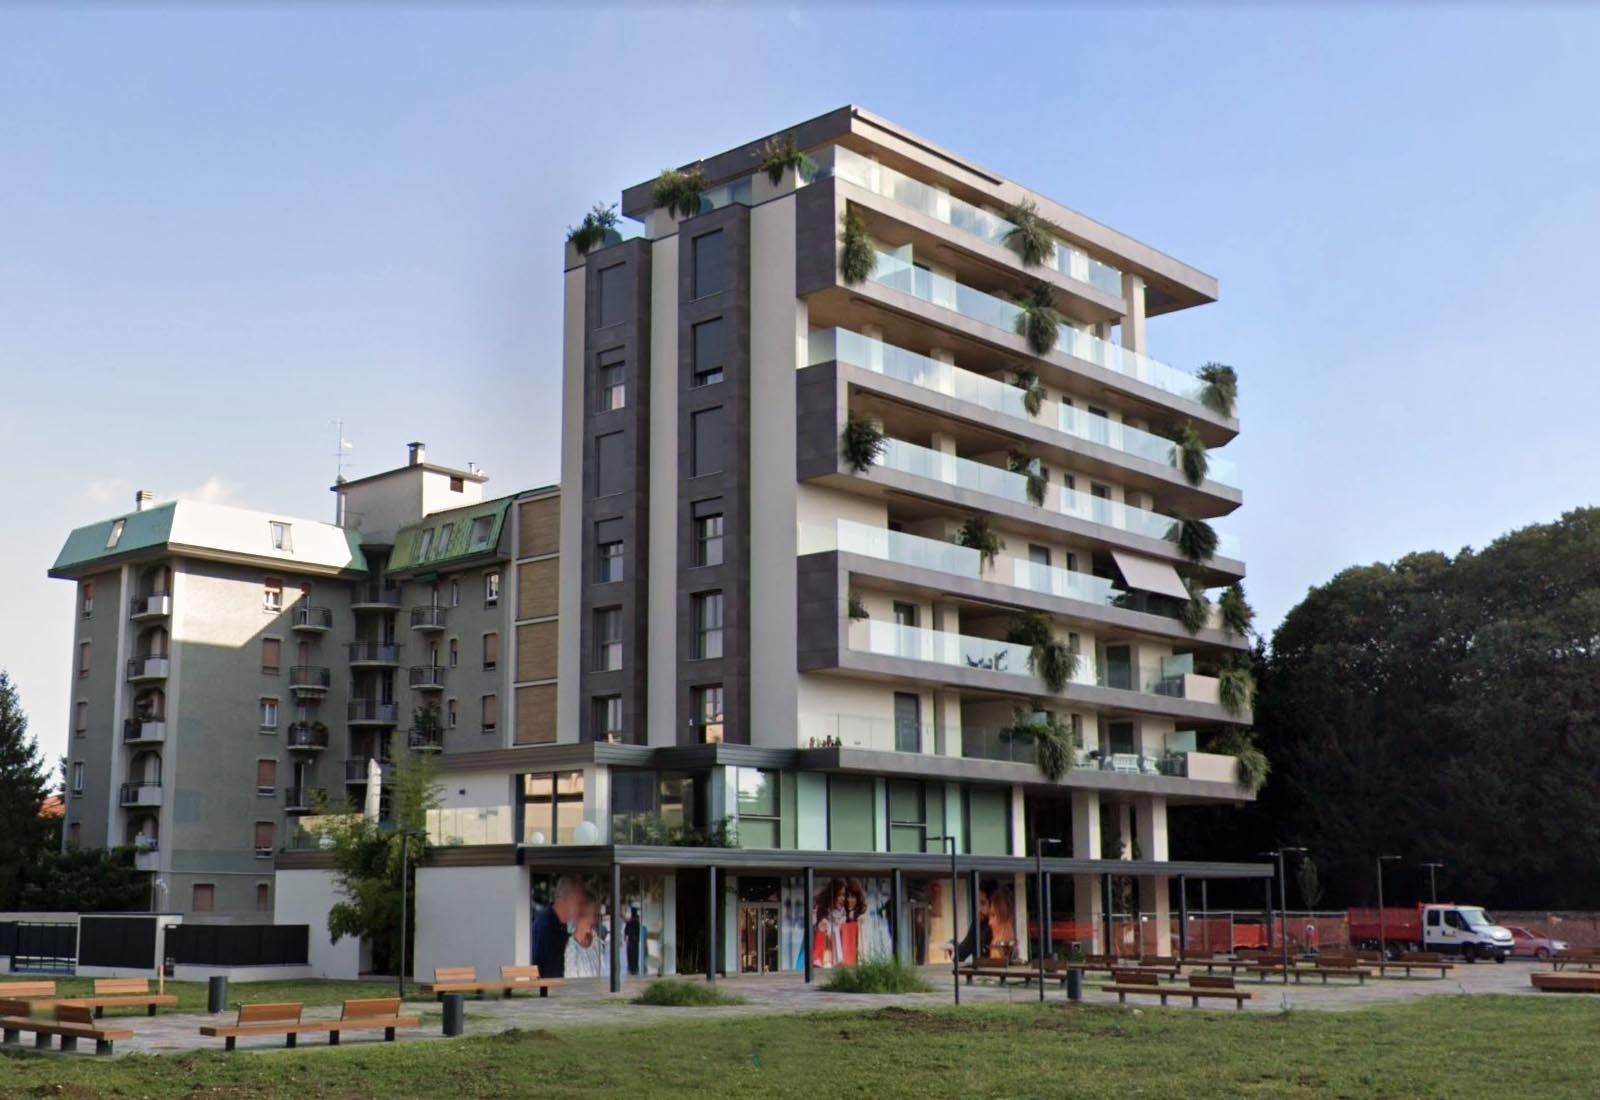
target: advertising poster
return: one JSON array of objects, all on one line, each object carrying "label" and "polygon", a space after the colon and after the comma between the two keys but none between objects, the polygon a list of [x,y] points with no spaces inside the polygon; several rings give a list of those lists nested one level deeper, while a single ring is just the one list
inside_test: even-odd
[{"label": "advertising poster", "polygon": [[[784,940],[786,957],[792,949],[795,969],[804,968],[806,947],[811,949],[814,967],[825,969],[854,966],[866,959],[891,957],[893,953],[891,880],[887,877],[838,876],[816,879],[814,895],[805,899],[801,879],[789,879],[785,881]],[[813,926],[811,941],[808,946],[804,930],[805,910],[810,907]]]},{"label": "advertising poster", "polygon": [[[532,931],[530,945],[531,962],[539,967],[541,976],[568,979],[610,977],[611,902],[609,876],[571,872],[567,874],[534,874],[531,879]],[[662,890],[660,876],[642,877],[624,877],[624,895],[621,912],[623,964],[627,975],[661,974]]]}]

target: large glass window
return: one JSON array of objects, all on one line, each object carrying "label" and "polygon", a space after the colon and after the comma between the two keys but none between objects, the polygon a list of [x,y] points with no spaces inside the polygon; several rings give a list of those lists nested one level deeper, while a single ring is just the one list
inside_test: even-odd
[{"label": "large glass window", "polygon": [[593,701],[594,729],[594,740],[605,741],[612,735],[620,736],[622,732],[622,699],[620,695],[596,696]]},{"label": "large glass window", "polygon": [[622,668],[623,652],[621,632],[622,622],[620,607],[595,610],[595,670],[600,671],[614,671]]},{"label": "large glass window", "polygon": [[694,632],[693,654],[695,659],[705,659],[720,658],[723,654],[723,599],[720,590],[696,594],[692,597]]},{"label": "large glass window", "polygon": [[740,846],[748,848],[775,848],[780,847],[779,772],[775,770],[741,767],[736,769],[737,813],[737,839]]},{"label": "large glass window", "polygon": [[624,297],[625,293],[624,277],[625,273],[625,264],[617,264],[598,271],[596,280],[598,301],[597,305],[598,327],[604,327],[621,322],[626,314]]},{"label": "large glass window", "polygon": [[721,499],[697,502],[694,506],[693,529],[693,566],[719,566],[724,560],[723,538],[724,532],[724,522]]},{"label": "large glass window", "polygon": [[921,782],[908,780],[892,780],[888,782],[889,846],[891,852],[923,852],[926,846],[926,813]]},{"label": "large glass window", "polygon": [[869,777],[839,775],[835,774],[828,777],[829,849],[834,850],[859,851],[873,851],[875,846],[874,799],[873,780]]},{"label": "large glass window", "polygon": [[619,349],[600,353],[598,365],[597,411],[604,412],[624,408],[626,401],[623,352]]},{"label": "large glass window", "polygon": [[966,792],[967,810],[967,849],[969,853],[983,855],[1010,855],[1009,793],[1005,788],[989,787],[969,787]]},{"label": "large glass window", "polygon": [[595,526],[596,536],[595,583],[617,582],[623,580],[624,560],[623,521],[619,518],[598,521]]},{"label": "large glass window", "polygon": [[697,387],[722,382],[724,375],[725,357],[724,325],[721,317],[693,325],[691,330],[692,340],[692,384]]},{"label": "large glass window", "polygon": [[691,435],[690,476],[695,477],[718,473],[725,469],[725,419],[723,407],[719,406],[695,412],[691,415],[690,426]]},{"label": "large glass window", "polygon": [[707,744],[723,742],[724,713],[723,688],[721,684],[697,686],[691,689],[692,720],[698,731],[700,742]]},{"label": "large glass window", "polygon": [[582,771],[527,774],[523,778],[523,844],[575,844],[577,827],[583,820],[584,779]]},{"label": "large glass window", "polygon": [[720,292],[725,288],[724,231],[716,230],[693,239],[693,278],[692,297],[696,298]]}]

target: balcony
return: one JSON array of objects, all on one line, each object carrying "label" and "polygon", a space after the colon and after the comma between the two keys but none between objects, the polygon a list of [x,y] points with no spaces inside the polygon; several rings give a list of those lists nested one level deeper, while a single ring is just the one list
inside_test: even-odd
[{"label": "balcony", "polygon": [[401,605],[401,592],[397,587],[374,585],[359,585],[353,590],[351,605],[353,611],[394,611]]},{"label": "balcony", "polygon": [[447,608],[439,606],[418,606],[410,609],[410,624],[412,629],[423,632],[432,632],[445,630],[447,615]]},{"label": "balcony", "polygon": [[151,655],[132,659],[127,663],[127,681],[135,683],[167,679],[169,672],[169,658],[165,655]]},{"label": "balcony", "polygon": [[931,723],[845,714],[802,714],[798,732],[801,748],[844,747],[883,752],[931,753],[935,750],[935,730]]},{"label": "balcony", "polygon": [[446,666],[429,665],[427,666],[414,666],[409,669],[408,683],[411,688],[420,691],[442,691],[445,685],[445,678],[447,670]]},{"label": "balcony", "polygon": [[400,646],[394,644],[362,641],[347,644],[348,662],[352,668],[371,667],[398,667]]},{"label": "balcony", "polygon": [[145,845],[134,852],[134,866],[136,871],[145,872],[158,872],[160,868],[160,859],[158,841],[151,839]]},{"label": "balcony", "polygon": [[[1046,485],[1043,503],[1035,506],[1028,495],[1028,479],[1025,475],[889,437],[876,465],[908,475],[967,490],[1048,513],[1060,515],[1145,538],[1176,543],[1177,525],[1173,517],[1053,484]],[[1237,536],[1218,531],[1217,557],[1238,560],[1242,554]],[[947,500],[947,495],[935,490],[928,495]]]},{"label": "balcony", "polygon": [[305,786],[284,788],[285,809],[287,813],[300,814],[315,812],[327,799],[326,789]]},{"label": "balcony", "polygon": [[421,752],[435,752],[442,751],[444,738],[443,731],[437,729],[427,730],[414,728],[407,731],[407,744],[410,749]]},{"label": "balcony", "polygon": [[294,722],[287,728],[285,746],[292,751],[321,752],[329,747],[329,730],[325,724],[318,722]]},{"label": "balcony", "polygon": [[289,670],[289,686],[292,691],[305,695],[322,695],[331,687],[331,673],[327,667],[317,666],[292,666]]},{"label": "balcony", "polygon": [[349,701],[347,705],[347,720],[351,725],[392,725],[396,723],[398,714],[398,704],[391,702],[358,699]]},{"label": "balcony", "polygon": [[[1007,247],[1006,239],[1016,226],[999,215],[955,197],[945,191],[907,176],[842,146],[833,148],[833,175],[971,235],[987,243]],[[1117,298],[1122,298],[1122,274],[1118,269],[1091,258],[1082,250],[1057,240],[1054,253],[1046,257],[1044,266]]]},{"label": "balcony", "polygon": [[[345,763],[345,778],[347,785],[366,785],[369,781],[371,758],[349,759]],[[384,783],[390,782],[393,777],[393,765],[391,761],[379,760],[380,781]]]},{"label": "balcony", "polygon": [[[909,259],[879,251],[870,281],[1001,331],[1014,339],[1020,310],[1015,304],[913,265]],[[1205,385],[1198,377],[1154,359],[1062,324],[1051,356],[1066,357],[1097,366],[1200,406]],[[1203,415],[1216,416],[1208,410]]]},{"label": "balcony", "polygon": [[171,593],[154,593],[147,595],[134,597],[130,602],[130,618],[136,621],[170,616],[171,611]]},{"label": "balcony", "polygon": [[291,615],[291,628],[297,632],[324,633],[331,631],[333,624],[333,614],[330,608],[300,604],[293,609]]},{"label": "balcony", "polygon": [[[992,639],[902,625],[885,621],[867,619],[851,621],[848,628],[848,648],[862,652],[983,671],[1008,674],[1034,681],[1038,679],[1030,669],[1031,650],[1029,646]],[[1092,655],[1082,654],[1071,683],[1090,685],[1096,684]],[[1023,691],[1038,690],[1034,687],[1018,688]]]},{"label": "balcony", "polygon": [[159,808],[162,804],[162,792],[161,783],[158,779],[127,782],[121,785],[119,793],[119,804],[126,808]]},{"label": "balcony", "polygon": [[123,743],[131,745],[154,744],[165,743],[165,722],[160,719],[130,718],[123,721]]}]

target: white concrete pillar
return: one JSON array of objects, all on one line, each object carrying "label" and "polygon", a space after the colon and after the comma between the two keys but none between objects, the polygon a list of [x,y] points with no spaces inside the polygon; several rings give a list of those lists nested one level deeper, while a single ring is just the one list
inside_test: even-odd
[{"label": "white concrete pillar", "polygon": [[[1142,856],[1147,861],[1166,862],[1169,857],[1167,817],[1167,804],[1163,797],[1140,798],[1135,807]],[[1153,947],[1156,953],[1166,955],[1171,953],[1171,929],[1170,880],[1166,878],[1143,878],[1139,879],[1140,910],[1151,915],[1153,925]]]},{"label": "white concrete pillar", "polygon": [[1142,353],[1146,352],[1145,329],[1145,282],[1139,275],[1124,273],[1122,283],[1126,311],[1121,326],[1121,345],[1128,350]]},{"label": "white concrete pillar", "polygon": [[[1075,859],[1101,859],[1100,797],[1096,790],[1077,790],[1072,792],[1071,814],[1072,836],[1072,851]],[[1093,945],[1102,941],[1099,925],[1103,916],[1100,881],[1098,875],[1074,875],[1073,879],[1074,901],[1074,923],[1078,926],[1079,938],[1091,937],[1090,954],[1100,950]]]}]

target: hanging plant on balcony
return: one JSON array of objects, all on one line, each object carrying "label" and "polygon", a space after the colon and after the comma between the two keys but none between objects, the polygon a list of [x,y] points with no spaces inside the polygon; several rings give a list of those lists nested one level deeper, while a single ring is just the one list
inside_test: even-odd
[{"label": "hanging plant on balcony", "polygon": [[1010,451],[1008,457],[1008,465],[1011,472],[1023,475],[1026,479],[1026,492],[1029,499],[1035,506],[1043,506],[1046,494],[1047,477],[1040,460],[1018,451]]},{"label": "hanging plant on balcony", "polygon": [[1190,594],[1180,609],[1179,620],[1189,634],[1196,635],[1208,622],[1212,605],[1203,586],[1198,580],[1190,579],[1185,582]]},{"label": "hanging plant on balcony", "polygon": [[1241,585],[1236,582],[1224,590],[1218,602],[1223,628],[1231,634],[1242,637],[1250,633],[1255,613],[1247,601]]},{"label": "hanging plant on balcony", "polygon": [[1026,367],[1016,369],[1014,376],[1014,384],[1023,391],[1023,406],[1030,416],[1035,417],[1039,414],[1044,397],[1044,390],[1037,373]]},{"label": "hanging plant on balcony", "polygon": [[1193,421],[1186,421],[1181,424],[1169,427],[1167,435],[1175,445],[1174,464],[1182,471],[1189,484],[1197,486],[1203,483],[1209,471],[1207,447]]},{"label": "hanging plant on balcony", "polygon": [[793,169],[798,176],[805,172],[809,158],[799,150],[794,133],[790,131],[781,138],[775,135],[767,140],[757,154],[760,170],[765,172],[771,184],[775,186],[780,183],[786,170]]},{"label": "hanging plant on balcony", "polygon": [[1004,237],[1005,244],[1018,254],[1025,266],[1034,267],[1042,265],[1055,254],[1056,242],[1039,219],[1036,204],[1029,199],[1005,208],[1004,216],[1013,226]]},{"label": "hanging plant on balcony", "polygon": [[1212,362],[1202,366],[1196,374],[1205,383],[1200,399],[1202,403],[1223,416],[1232,416],[1235,410],[1237,395],[1237,375],[1232,367],[1224,364]]},{"label": "hanging plant on balcony", "polygon": [[1042,775],[1051,782],[1056,782],[1063,778],[1072,765],[1077,742],[1071,728],[1048,713],[1027,712],[1019,708],[1014,712],[1012,724],[1000,732],[1002,739],[1034,743],[1037,765]]},{"label": "hanging plant on balcony", "polygon": [[702,194],[706,187],[706,180],[702,166],[697,164],[687,171],[664,169],[652,185],[651,198],[653,206],[658,209],[665,209],[675,216],[687,218],[699,214],[702,206]]},{"label": "hanging plant on balcony", "polygon": [[1056,636],[1050,619],[1040,612],[1028,612],[1013,620],[1008,629],[1006,639],[1009,643],[1031,647],[1028,662],[1030,670],[1041,678],[1052,693],[1057,694],[1063,691],[1078,669],[1079,655],[1074,647]]},{"label": "hanging plant on balcony", "polygon": [[1203,520],[1175,515],[1173,523],[1166,533],[1166,539],[1176,544],[1179,550],[1187,559],[1196,564],[1200,564],[1214,557],[1218,546],[1218,537],[1212,526]]},{"label": "hanging plant on balcony", "polygon": [[1256,743],[1254,731],[1231,729],[1211,739],[1205,751],[1221,755],[1233,756],[1237,761],[1239,783],[1250,794],[1257,794],[1264,786],[1270,774],[1272,763]]},{"label": "hanging plant on balcony", "polygon": [[983,564],[992,568],[1000,551],[1004,549],[1006,544],[1000,534],[994,528],[986,515],[976,515],[967,517],[954,540],[960,545],[978,551]]},{"label": "hanging plant on balcony", "polygon": [[852,621],[863,620],[869,617],[867,609],[862,599],[857,592],[851,591],[848,595],[848,616]]},{"label": "hanging plant on balcony", "polygon": [[839,271],[841,279],[848,285],[858,285],[872,274],[876,266],[876,253],[864,220],[853,210],[847,210],[842,219],[842,231],[840,237]]},{"label": "hanging plant on balcony", "polygon": [[882,456],[886,448],[886,437],[874,419],[848,412],[846,423],[841,435],[841,455],[854,472],[863,473],[872,467]]},{"label": "hanging plant on balcony", "polygon": [[1237,661],[1231,661],[1220,668],[1218,676],[1218,690],[1219,702],[1228,713],[1236,715],[1241,713],[1253,703],[1255,688],[1253,675],[1247,666]]},{"label": "hanging plant on balcony", "polygon": [[584,216],[579,225],[568,229],[567,241],[574,245],[579,254],[585,254],[598,245],[604,243],[619,221],[615,205],[598,203]]},{"label": "hanging plant on balcony", "polygon": [[1029,347],[1035,354],[1042,356],[1047,354],[1055,347],[1062,322],[1061,314],[1057,308],[1053,292],[1047,284],[1035,281],[1031,283],[1026,294],[1017,298],[1016,303],[1020,310],[1015,323],[1015,331],[1026,339]]}]

